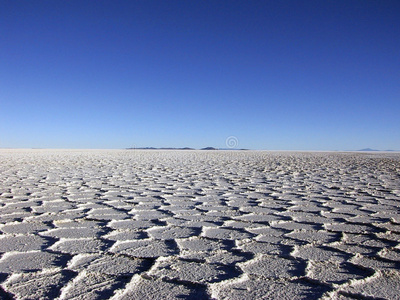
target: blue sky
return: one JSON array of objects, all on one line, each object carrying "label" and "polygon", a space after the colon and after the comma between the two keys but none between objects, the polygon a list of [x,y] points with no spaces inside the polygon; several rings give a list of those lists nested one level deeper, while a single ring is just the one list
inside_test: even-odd
[{"label": "blue sky", "polygon": [[232,0],[188,1],[84,1],[42,1],[2,0],[0,7],[0,147],[30,148],[122,148],[134,146],[175,147],[225,147],[226,137],[235,136],[241,148],[280,150],[343,150],[369,147],[380,149],[400,149],[400,1],[341,0],[337,1],[236,1]]}]

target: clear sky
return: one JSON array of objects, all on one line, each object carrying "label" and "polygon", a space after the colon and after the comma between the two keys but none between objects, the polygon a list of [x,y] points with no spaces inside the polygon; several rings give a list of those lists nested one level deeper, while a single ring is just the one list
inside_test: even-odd
[{"label": "clear sky", "polygon": [[225,147],[226,138],[233,135],[239,142],[238,148],[304,150],[344,150],[365,148],[400,149],[400,1],[370,0],[269,1],[235,0],[168,1],[70,0],[50,0],[44,1],[0,0],[0,147],[24,148],[122,148],[135,146],[174,147]]}]

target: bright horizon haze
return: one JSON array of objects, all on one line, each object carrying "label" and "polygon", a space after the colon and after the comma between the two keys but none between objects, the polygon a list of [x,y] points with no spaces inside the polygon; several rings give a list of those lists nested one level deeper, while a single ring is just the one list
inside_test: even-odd
[{"label": "bright horizon haze", "polygon": [[353,150],[365,148],[400,150],[400,2],[360,0],[318,1],[96,1],[81,0],[63,1],[5,1],[0,2],[0,148],[57,148],[208,147],[226,148],[226,139],[232,135],[239,141],[237,148],[276,150]]}]

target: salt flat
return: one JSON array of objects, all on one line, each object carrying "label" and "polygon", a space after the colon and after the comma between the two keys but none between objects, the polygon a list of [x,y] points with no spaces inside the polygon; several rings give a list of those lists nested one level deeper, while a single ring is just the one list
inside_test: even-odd
[{"label": "salt flat", "polygon": [[107,150],[13,150],[1,149],[0,155],[0,299],[285,299],[400,299],[400,153],[354,153],[312,152]]}]

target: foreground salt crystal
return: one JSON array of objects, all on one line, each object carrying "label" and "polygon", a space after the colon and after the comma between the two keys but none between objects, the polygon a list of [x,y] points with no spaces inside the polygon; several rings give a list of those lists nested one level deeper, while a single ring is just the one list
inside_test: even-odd
[{"label": "foreground salt crystal", "polygon": [[366,153],[223,151],[69,150],[13,150],[1,149],[0,154],[0,299],[267,299],[338,299],[361,298],[397,299],[400,286],[400,153]]}]

